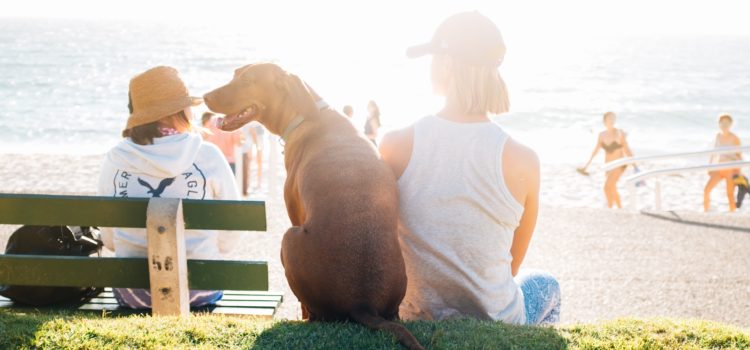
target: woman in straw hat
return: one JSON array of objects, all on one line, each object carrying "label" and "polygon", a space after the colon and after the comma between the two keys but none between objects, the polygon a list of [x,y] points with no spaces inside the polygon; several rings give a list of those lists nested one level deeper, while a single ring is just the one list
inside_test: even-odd
[{"label": "woman in straw hat", "polygon": [[[99,195],[117,197],[151,197],[236,200],[240,199],[234,178],[228,164],[217,147],[203,141],[199,134],[192,132],[190,121],[192,117],[191,107],[201,104],[201,100],[190,96],[185,85],[174,68],[159,66],[136,76],[129,83],[129,103],[130,115],[122,135],[124,139],[107,153],[102,168],[98,190]],[[218,259],[232,247],[236,245],[236,239],[227,233],[207,230],[187,230],[186,235],[186,249],[188,259]],[[146,233],[144,229],[122,228],[104,229],[102,234],[105,246],[121,257],[145,257],[147,252]],[[147,308],[151,306],[149,291],[141,289],[115,289],[114,294],[120,304],[134,308]],[[222,297],[222,291],[202,291],[194,290],[190,292],[192,307],[214,303]]]},{"label": "woman in straw hat", "polygon": [[506,50],[499,30],[489,19],[476,12],[465,12],[450,17],[439,26],[430,43],[408,49],[409,56],[432,54],[432,82],[435,93],[445,98],[444,108],[436,114],[424,118],[409,127],[384,135],[380,149],[383,159],[390,165],[398,179],[401,208],[400,239],[409,282],[399,314],[406,319],[441,319],[467,316],[519,324],[555,323],[559,319],[560,289],[556,279],[547,273],[520,269],[534,229],[538,210],[539,180],[539,161],[534,152],[511,138],[504,130],[489,119],[489,115],[507,112],[509,104],[505,84],[497,71]]}]

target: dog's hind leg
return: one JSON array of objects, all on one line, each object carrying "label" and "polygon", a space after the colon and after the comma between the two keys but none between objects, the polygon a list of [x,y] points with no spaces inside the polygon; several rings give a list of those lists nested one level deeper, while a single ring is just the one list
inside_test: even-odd
[{"label": "dog's hind leg", "polygon": [[290,288],[300,302],[302,314],[302,319],[307,320],[312,317],[308,309],[304,304],[305,296],[304,292],[305,286],[304,278],[305,274],[310,272],[304,271],[306,266],[305,258],[304,245],[300,241],[304,232],[304,227],[295,226],[288,229],[283,238],[280,252],[282,265],[285,271],[285,275]]}]

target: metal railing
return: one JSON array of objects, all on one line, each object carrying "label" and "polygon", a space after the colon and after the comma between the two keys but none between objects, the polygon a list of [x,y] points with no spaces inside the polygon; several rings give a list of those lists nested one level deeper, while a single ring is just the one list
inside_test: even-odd
[{"label": "metal railing", "polygon": [[[692,166],[660,169],[642,172],[630,176],[625,179],[626,186],[630,187],[631,209],[637,210],[637,201],[636,184],[640,181],[652,178],[656,178],[654,188],[655,202],[654,206],[655,210],[661,210],[662,205],[661,196],[661,182],[659,177],[679,174],[689,172],[693,172],[742,168],[750,165],[750,161],[736,161],[730,162],[716,163]],[[650,161],[708,155],[718,155],[736,153],[741,153],[744,151],[750,151],[750,146],[740,146],[736,147],[724,147],[701,151],[666,154],[637,157],[622,158],[605,164],[602,171],[608,171],[621,166]]]},{"label": "metal railing", "polygon": [[[650,178],[673,175],[689,172],[711,171],[712,170],[716,171],[720,170],[741,168],[746,166],[750,166],[750,161],[737,161],[733,162],[728,162],[694,166],[663,169],[648,171],[635,174],[625,179],[625,183],[630,187],[631,201],[631,205],[633,209],[637,208],[636,184],[640,181]],[[661,198],[661,181],[657,178],[654,186],[655,204],[654,206],[655,210],[661,210],[662,205]]]},{"label": "metal railing", "polygon": [[602,171],[608,171],[623,165],[627,165],[640,162],[670,159],[675,158],[680,158],[705,155],[718,155],[735,153],[750,152],[750,146],[740,146],[736,147],[724,147],[701,151],[676,153],[637,157],[632,157],[622,158],[605,164]]}]

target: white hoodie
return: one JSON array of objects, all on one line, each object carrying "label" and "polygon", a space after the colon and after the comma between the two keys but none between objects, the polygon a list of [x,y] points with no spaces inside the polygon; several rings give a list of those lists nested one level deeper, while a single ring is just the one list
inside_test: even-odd
[{"label": "white hoodie", "polygon": [[[97,195],[117,197],[154,197],[196,199],[239,200],[240,196],[232,171],[220,150],[214,145],[203,141],[200,135],[193,133],[185,133],[153,139],[153,145],[139,145],[126,138],[108,152],[102,166]],[[186,230],[186,243],[187,257],[193,259],[219,259],[232,248],[237,245],[237,233],[211,230]],[[114,251],[117,256],[126,257],[139,257],[147,255],[146,229],[122,228],[102,228],[102,238],[107,248]]]}]

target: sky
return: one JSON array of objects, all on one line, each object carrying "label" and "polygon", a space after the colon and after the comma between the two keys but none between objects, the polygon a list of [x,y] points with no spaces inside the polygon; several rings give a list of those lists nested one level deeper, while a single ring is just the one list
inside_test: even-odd
[{"label": "sky", "polygon": [[[254,28],[302,28],[317,35],[340,29],[335,23],[345,26],[387,31],[391,28],[431,28],[450,13],[464,10],[477,9],[494,19],[504,31],[522,31],[527,35],[567,36],[593,34],[719,34],[750,35],[750,29],[746,14],[750,12],[750,3],[743,0],[682,1],[676,0],[632,0],[628,1],[582,0],[559,1],[551,0],[509,1],[505,0],[423,1],[298,1],[240,1],[218,0],[209,1],[181,0],[139,0],[117,1],[75,0],[25,0],[6,3],[0,16],[17,17],[110,19],[143,19],[162,20],[171,16],[177,20],[210,22],[220,24],[242,25]],[[406,34],[424,34],[416,30]]]}]

